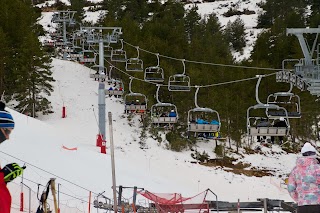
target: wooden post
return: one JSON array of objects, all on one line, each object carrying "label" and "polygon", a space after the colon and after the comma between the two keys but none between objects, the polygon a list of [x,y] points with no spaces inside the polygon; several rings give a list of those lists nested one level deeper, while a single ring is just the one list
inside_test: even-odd
[{"label": "wooden post", "polygon": [[58,208],[56,195],[55,182],[55,178],[51,178],[51,182],[50,186],[51,184],[51,189],[53,197],[54,203],[55,213],[58,213]]}]

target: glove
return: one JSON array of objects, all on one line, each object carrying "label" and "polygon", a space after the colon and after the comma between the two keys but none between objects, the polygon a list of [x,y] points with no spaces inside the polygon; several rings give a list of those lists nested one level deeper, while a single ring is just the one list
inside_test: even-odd
[{"label": "glove", "polygon": [[4,175],[4,180],[6,183],[10,182],[20,175],[21,175],[23,171],[26,167],[20,167],[18,164],[14,163],[10,163],[12,164],[7,164],[0,172],[2,172]]}]

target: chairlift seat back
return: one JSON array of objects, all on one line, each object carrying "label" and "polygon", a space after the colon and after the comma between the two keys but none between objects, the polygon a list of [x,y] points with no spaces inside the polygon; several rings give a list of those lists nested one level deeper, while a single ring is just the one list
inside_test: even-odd
[{"label": "chairlift seat back", "polygon": [[128,60],[127,58],[126,65],[126,71],[141,72],[145,71],[143,69],[143,61],[141,59],[137,58],[129,58]]}]

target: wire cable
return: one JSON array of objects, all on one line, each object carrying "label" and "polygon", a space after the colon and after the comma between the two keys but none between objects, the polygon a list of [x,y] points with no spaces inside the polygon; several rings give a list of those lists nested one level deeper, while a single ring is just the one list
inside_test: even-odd
[{"label": "wire cable", "polygon": [[87,191],[90,191],[95,194],[99,194],[91,191],[79,185],[74,183],[71,181],[65,179],[59,176],[54,174],[39,167],[25,161],[9,154],[4,152],[0,150],[0,152],[15,159],[19,160],[26,163],[27,164],[36,168],[49,174],[61,179],[62,180],[67,181],[65,182],[71,183],[71,184],[83,189]]},{"label": "wire cable", "polygon": [[[169,59],[178,61],[185,60],[185,62],[193,63],[198,64],[206,65],[217,66],[225,67],[238,68],[249,69],[264,70],[277,71],[281,71],[284,69],[271,68],[255,67],[247,66],[235,65],[221,64],[205,62],[189,60],[185,59],[181,59],[169,56],[159,54],[161,57]],[[159,53],[154,53],[152,52],[141,48],[133,45],[123,40],[124,43],[132,47],[137,48],[145,52],[155,55]]]},{"label": "wire cable", "polygon": [[[246,81],[257,79],[256,75],[255,77],[253,77],[242,79],[225,82],[218,83],[214,84],[204,85],[192,85],[189,87],[194,88],[198,87],[201,88],[212,87],[217,86],[231,84]],[[167,87],[170,85],[161,84],[144,80],[133,76],[129,74],[125,71],[115,66],[110,62],[106,59],[104,59],[108,64],[114,68],[127,76],[128,76],[136,80],[156,85],[160,85],[162,87]],[[276,72],[272,73],[263,75],[266,77],[277,74],[276,73]],[[91,47],[94,51],[94,52],[98,54],[98,52],[92,47]],[[171,59],[180,60],[180,61],[183,59],[179,59],[173,58]],[[270,70],[272,69],[265,68],[261,68],[264,69]],[[156,53],[151,53],[151,52],[149,53],[154,54]],[[277,70],[279,69],[275,69],[273,70]],[[249,67],[252,68],[254,67]]]}]

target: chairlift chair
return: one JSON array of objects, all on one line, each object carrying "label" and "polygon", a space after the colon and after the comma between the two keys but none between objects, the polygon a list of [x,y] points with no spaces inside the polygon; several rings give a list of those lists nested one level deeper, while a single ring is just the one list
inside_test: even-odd
[{"label": "chairlift chair", "polygon": [[71,59],[76,60],[77,60],[82,57],[83,54],[81,53],[82,49],[82,48],[78,46],[74,46],[73,52],[72,52],[69,54]]},{"label": "chairlift chair", "polygon": [[64,52],[69,53],[74,52],[74,47],[72,43],[68,42],[66,44],[61,47],[61,51]]},{"label": "chairlift chair", "polygon": [[105,46],[104,47],[104,56],[108,58],[110,58],[113,50],[113,47],[112,47],[108,45],[107,45]]},{"label": "chairlift chair", "polygon": [[55,45],[56,47],[60,47],[64,46],[64,41],[61,39],[59,39],[55,41]]},{"label": "chairlift chair", "polygon": [[168,90],[171,91],[189,91],[191,90],[190,85],[190,77],[186,75],[185,74],[185,60],[183,59],[182,61],[184,70],[182,74],[176,74],[169,77],[168,86]]},{"label": "chairlift chair", "polygon": [[123,40],[121,39],[120,38],[121,44],[122,45],[120,49],[113,49],[111,52],[111,58],[110,56],[111,61],[118,62],[125,62],[127,61],[127,57],[126,52],[127,51],[123,50]]},{"label": "chairlift chair", "polygon": [[220,131],[221,124],[220,117],[219,113],[217,111],[210,108],[203,108],[198,106],[197,101],[197,95],[200,87],[196,86],[195,99],[195,108],[188,111],[188,137],[190,132],[194,132],[194,134],[197,138],[197,133],[202,133],[210,135],[210,134],[214,134]]},{"label": "chairlift chair", "polygon": [[131,77],[130,76],[129,89],[130,93],[126,94],[124,98],[125,108],[125,113],[127,114],[132,113],[141,114],[145,114],[147,110],[147,98],[144,94],[138,93],[133,93],[131,89],[132,82],[133,78]]},{"label": "chairlift chair", "polygon": [[96,60],[96,53],[93,52],[95,51],[87,50],[83,50],[82,53],[82,55],[79,59],[80,62],[83,63],[94,63]]},{"label": "chairlift chair", "polygon": [[145,95],[140,93],[128,93],[130,94],[126,94],[124,98],[125,108],[125,113],[127,114],[132,113],[141,114],[145,114],[147,109],[147,99]]},{"label": "chairlift chair", "polygon": [[126,64],[126,68],[125,66],[126,71],[137,72],[143,72],[143,61],[141,59],[137,58],[129,58],[128,60],[127,58]]},{"label": "chairlift chair", "polygon": [[[249,136],[287,136],[289,133],[290,129],[289,118],[286,110],[284,107],[280,107],[274,104],[257,104],[253,106],[252,106],[247,109],[247,132]],[[253,109],[254,110],[258,110],[256,109],[269,110],[282,110],[286,113],[284,117],[270,117],[264,116],[266,117],[258,116],[252,116]],[[285,123],[285,125],[277,126],[276,124],[281,121]]]},{"label": "chairlift chair", "polygon": [[143,62],[139,57],[139,47],[136,47],[137,53],[137,57],[135,58],[130,58],[126,60],[126,65],[125,67],[126,71],[139,72],[143,72]]},{"label": "chairlift chair", "polygon": [[[291,82],[290,86],[290,90],[287,92],[279,92],[272,94],[269,95],[267,99],[267,104],[273,104],[284,107],[287,111],[288,114],[288,118],[301,118],[300,97],[291,92],[292,90],[293,85]],[[279,110],[275,109],[271,110],[267,107],[266,112],[268,117],[271,118],[276,118],[285,117],[286,115],[284,110]]]},{"label": "chairlift chair", "polygon": [[109,85],[109,87],[105,89],[105,94],[110,96],[108,97],[111,97],[113,94],[116,97],[122,97],[124,94],[124,85],[122,81],[117,79],[111,79],[107,81],[106,81]]},{"label": "chairlift chair", "polygon": [[159,127],[161,123],[162,124],[168,125],[177,123],[178,119],[178,113],[177,108],[174,104],[170,103],[163,103],[159,101],[159,93],[160,85],[157,85],[156,97],[157,103],[151,106],[151,121],[153,124],[157,124]]},{"label": "chairlift chair", "polygon": [[[260,101],[258,95],[259,87],[261,80],[264,76],[260,75],[258,79],[256,86],[256,98],[257,104],[249,107],[247,110],[247,134],[250,136],[284,136],[288,135],[290,130],[290,126],[288,113],[285,107],[279,106],[275,104],[265,104]],[[273,116],[268,117],[268,112],[275,111],[279,112],[284,113],[284,117],[271,117]],[[259,111],[261,113],[258,115]]]},{"label": "chairlift chair", "polygon": [[54,41],[46,40],[43,42],[44,47],[45,46],[50,47],[54,47],[55,45]]},{"label": "chairlift chair", "polygon": [[160,67],[159,59],[159,55],[157,52],[156,57],[157,55],[157,60],[158,62],[156,66],[151,66],[146,68],[144,74],[144,80],[148,82],[163,82],[164,80],[164,72],[163,68]]},{"label": "chairlift chair", "polygon": [[106,67],[103,67],[99,65],[94,65],[90,67],[90,73],[89,77],[91,78],[98,79],[100,81],[105,81],[106,77],[107,69]]},{"label": "chairlift chair", "polygon": [[[200,133],[215,133],[220,131],[221,124],[220,119],[219,113],[215,110],[208,108],[202,108],[198,107],[188,111],[188,132]],[[209,118],[204,118],[207,116]]]}]

